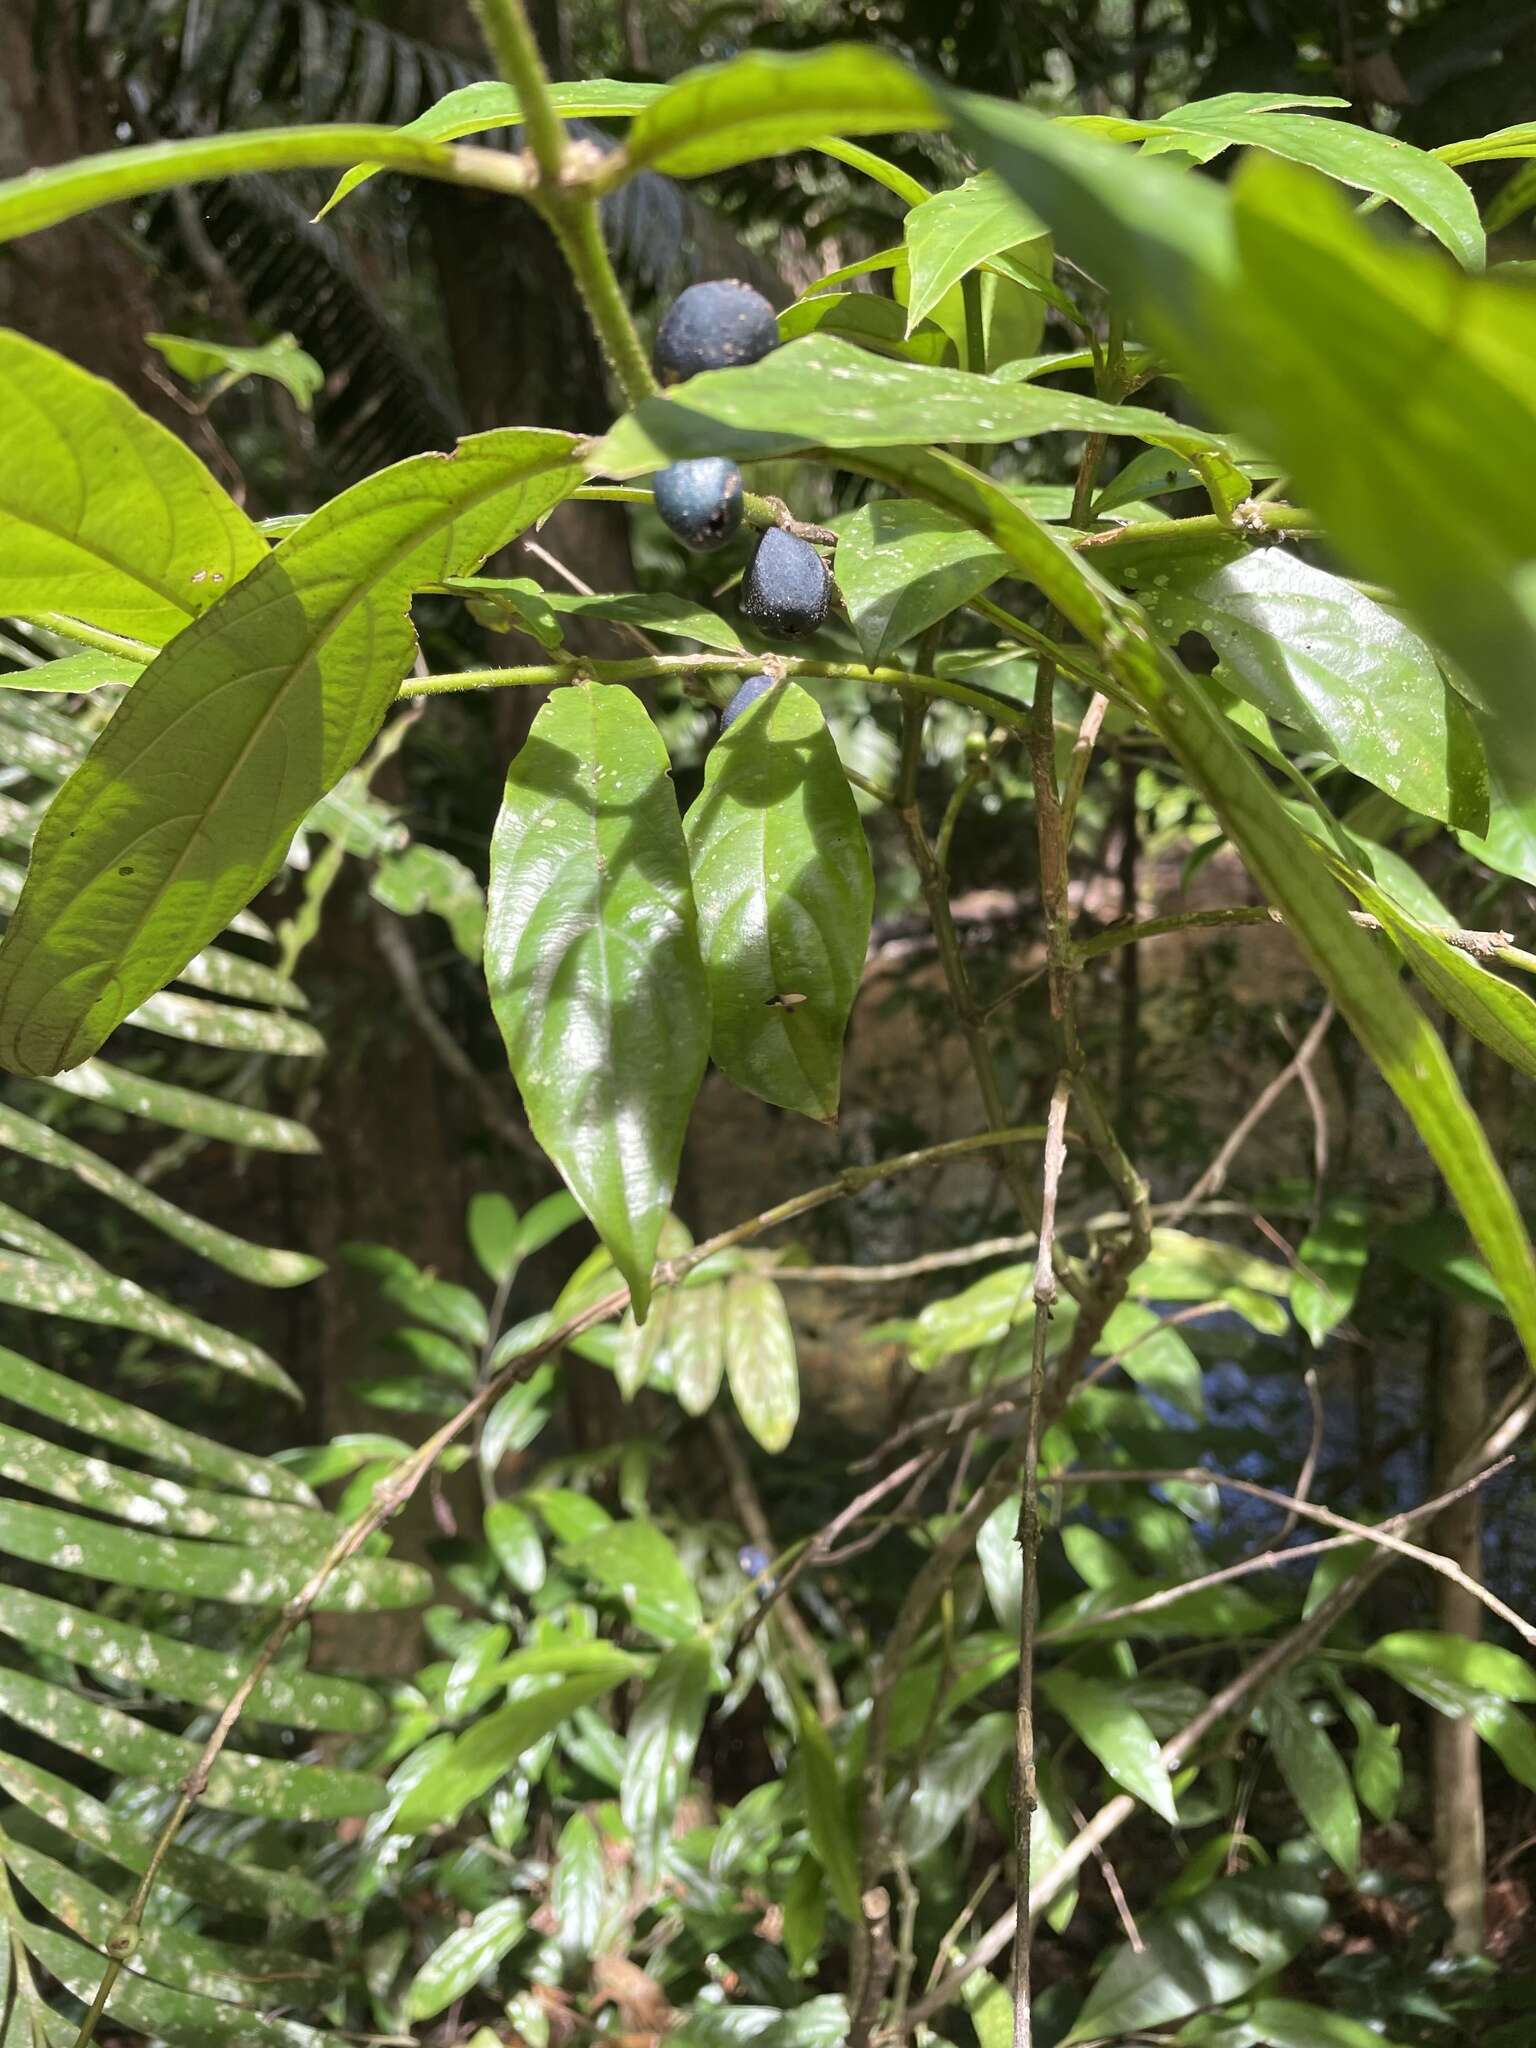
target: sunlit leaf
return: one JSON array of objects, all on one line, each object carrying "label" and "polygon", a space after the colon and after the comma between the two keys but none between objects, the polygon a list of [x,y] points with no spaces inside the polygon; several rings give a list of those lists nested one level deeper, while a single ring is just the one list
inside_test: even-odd
[{"label": "sunlit leaf", "polygon": [[779,1287],[764,1274],[744,1272],[733,1275],[724,1286],[724,1357],[726,1377],[741,1420],[754,1439],[771,1454],[785,1448],[794,1434],[800,1407],[799,1375],[793,1329]]},{"label": "sunlit leaf", "polygon": [[708,1642],[702,1639],[679,1643],[659,1661],[629,1719],[619,1807],[633,1842],[637,1877],[643,1885],[655,1877],[679,1802],[687,1788],[712,1683],[712,1658]]}]

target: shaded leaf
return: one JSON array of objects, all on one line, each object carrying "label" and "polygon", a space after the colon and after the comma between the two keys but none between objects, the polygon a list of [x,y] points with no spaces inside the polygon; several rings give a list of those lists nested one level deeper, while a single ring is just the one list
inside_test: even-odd
[{"label": "shaded leaf", "polygon": [[804,1783],[805,1809],[813,1850],[838,1906],[851,1924],[858,1924],[860,1912],[858,1849],[849,1825],[841,1772],[827,1732],[804,1696],[797,1696],[798,1756]]},{"label": "shaded leaf", "polygon": [[421,1967],[405,1994],[404,2009],[407,2018],[416,2022],[434,2018],[491,1971],[520,1939],[527,1925],[527,1911],[521,1899],[508,1897],[496,1901],[476,1916],[470,1925],[456,1929]]},{"label": "shaded leaf", "polygon": [[624,688],[588,684],[559,690],[545,703],[511,769],[492,845],[486,965],[492,1000],[534,1134],[559,1169],[629,1284],[637,1317],[645,1314],[658,1238],[672,1197],[684,1130],[707,1058],[709,993],[699,955],[687,857],[662,741],[636,697]]},{"label": "shaded leaf", "polygon": [[1013,1716],[999,1712],[981,1716],[959,1735],[937,1749],[921,1767],[914,1790],[901,1815],[897,1836],[904,1853],[915,1863],[931,1853],[945,1841],[963,1816],[975,1809],[996,1768],[1013,1749]]},{"label": "shaded leaf", "polygon": [[708,1642],[702,1638],[680,1643],[661,1658],[648,1681],[629,1721],[619,1808],[632,1837],[637,1879],[644,1885],[654,1881],[679,1803],[687,1788],[712,1683],[712,1660]]},{"label": "shaded leaf", "polygon": [[1349,1877],[1358,1870],[1360,1847],[1360,1816],[1347,1769],[1325,1730],[1313,1720],[1304,1703],[1284,1686],[1276,1686],[1264,1701],[1264,1724],[1278,1767],[1305,1820],[1332,1859]]},{"label": "shaded leaf", "polygon": [[625,1520],[609,1524],[575,1540],[562,1542],[562,1563],[607,1593],[622,1600],[637,1626],[663,1643],[678,1643],[696,1634],[702,1618],[698,1595],[692,1578],[670,1541],[653,1521]]}]

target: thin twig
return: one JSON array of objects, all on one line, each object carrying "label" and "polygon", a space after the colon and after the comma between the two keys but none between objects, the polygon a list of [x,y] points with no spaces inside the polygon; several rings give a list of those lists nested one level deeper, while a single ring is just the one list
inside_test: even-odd
[{"label": "thin twig", "polygon": [[1225,1139],[1209,1166],[1174,1207],[1168,1221],[1177,1225],[1197,1204],[1223,1187],[1230,1166],[1258,1123],[1316,1054],[1333,1019],[1334,1008],[1330,999],[1323,1006],[1288,1065],[1269,1082]]},{"label": "thin twig", "polygon": [[[1034,1699],[1034,1664],[1039,1523],[1038,1474],[1045,1388],[1045,1363],[1050,1319],[1058,1297],[1053,1264],[1057,1202],[1066,1153],[1066,1120],[1072,1085],[1070,1073],[1063,1072],[1056,1082],[1049,1109],[1042,1169],[1041,1223],[1033,1284],[1034,1319],[1027,1421],[1023,1453],[1018,1539],[1021,1555],[1021,1587],[1015,1740],[1015,1888],[1018,1898],[1027,1899],[1030,1885],[1032,1822],[1038,1803]],[[1032,2048],[1030,1923],[1027,1914],[1020,1914],[1013,1958],[1013,2048]]]}]

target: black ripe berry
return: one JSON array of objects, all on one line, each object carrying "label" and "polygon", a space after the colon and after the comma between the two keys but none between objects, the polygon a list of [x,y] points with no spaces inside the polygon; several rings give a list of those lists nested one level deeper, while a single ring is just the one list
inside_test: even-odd
[{"label": "black ripe berry", "polygon": [[825,621],[830,606],[832,579],[821,557],[810,543],[775,526],[765,529],[743,580],[739,602],[742,615],[769,638],[798,638],[810,635]]},{"label": "black ripe berry", "polygon": [[748,678],[743,682],[721,714],[720,731],[722,735],[738,717],[763,695],[774,686],[775,679],[764,672]]},{"label": "black ripe berry", "polygon": [[740,526],[743,514],[743,485],[738,467],[724,458],[710,457],[680,461],[657,473],[653,482],[656,510],[669,529],[687,548],[704,552],[716,550],[730,540]]},{"label": "black ripe berry", "polygon": [[705,371],[736,367],[759,360],[778,345],[777,317],[768,301],[752,287],[738,280],[715,280],[691,286],[680,294],[662,321],[656,337],[654,363],[662,384],[672,384]]}]

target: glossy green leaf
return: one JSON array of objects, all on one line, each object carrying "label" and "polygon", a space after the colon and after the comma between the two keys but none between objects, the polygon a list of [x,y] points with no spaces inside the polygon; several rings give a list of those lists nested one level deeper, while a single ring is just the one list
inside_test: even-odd
[{"label": "glossy green leaf", "polygon": [[511,768],[492,844],[486,966],[492,1001],[534,1134],[558,1168],[628,1282],[637,1316],[646,1311],[651,1266],[674,1188],[683,1135],[707,1057],[709,993],[701,964],[687,858],[664,746],[636,696],[621,687],[584,684],[557,691],[544,705]]},{"label": "glossy green leaf", "polygon": [[[56,1569],[131,1586],[255,1607],[277,1607],[301,1591],[319,1559],[239,1545],[146,1535],[70,1513],[12,1500],[0,1500],[0,1550]],[[315,1601],[316,1610],[348,1612],[378,1607],[403,1609],[423,1602],[431,1584],[420,1567],[366,1556],[338,1566]]]},{"label": "glossy green leaf", "polygon": [[[521,101],[514,87],[500,81],[478,81],[455,89],[394,132],[402,139],[443,143],[521,122]],[[548,89],[556,110],[572,118],[622,116],[640,111],[664,90],[660,85],[608,80],[595,80],[576,83],[552,83]],[[366,180],[388,166],[378,162],[363,162],[346,171],[316,218],[323,217]]]},{"label": "glossy green leaf", "polygon": [[7,1401],[54,1420],[89,1438],[141,1454],[151,1463],[174,1473],[191,1473],[242,1492],[312,1507],[316,1504],[307,1484],[278,1464],[220,1444],[0,1347],[0,1369]]},{"label": "glossy green leaf", "polygon": [[909,266],[907,313],[909,332],[931,313],[949,290],[989,257],[1027,245],[1049,276],[1050,240],[1044,225],[995,176],[985,173],[954,188],[934,194],[908,213],[903,228]]},{"label": "glossy green leaf", "polygon": [[588,461],[593,471],[620,477],[645,473],[681,458],[711,453],[760,460],[820,447],[846,451],[949,441],[993,444],[1051,432],[1101,432],[1132,436],[1185,453],[1221,446],[1221,438],[1147,408],[1116,405],[1042,384],[999,382],[961,370],[870,358],[868,352],[833,335],[816,334],[784,345],[751,365],[695,376],[663,395],[646,399],[593,448]]},{"label": "glossy green leaf", "polygon": [[26,1116],[9,1103],[0,1103],[0,1147],[73,1175],[79,1182],[106,1196],[221,1267],[259,1285],[285,1287],[301,1284],[324,1270],[322,1262],[310,1255],[258,1246],[218,1226],[195,1217],[59,1131]]},{"label": "glossy green leaf", "polygon": [[1298,1251],[1298,1268],[1292,1278],[1290,1294],[1292,1311],[1314,1345],[1319,1347],[1330,1332],[1351,1315],[1371,1249],[1369,1216],[1358,1204],[1335,1202],[1326,1205],[1313,1229],[1308,1232]]},{"label": "glossy green leaf", "polygon": [[[160,1868],[166,1884],[185,1895],[220,1910],[267,1920],[284,1916],[314,1921],[325,1919],[331,1909],[323,1890],[296,1871],[274,1870],[175,1844],[166,1853]],[[0,1753],[0,1790],[43,1822],[128,1871],[142,1874],[155,1844],[135,1818],[101,1803],[54,1773]]]},{"label": "glossy green leaf", "polygon": [[1366,1654],[1368,1661],[1393,1676],[1405,1677],[1412,1673],[1439,1674],[1478,1691],[1515,1702],[1536,1703],[1536,1670],[1515,1654],[1496,1645],[1452,1634],[1429,1631],[1398,1631],[1378,1639]]},{"label": "glossy green leaf", "polygon": [[87,1455],[0,1422],[0,1472],[21,1486],[138,1526],[171,1534],[221,1538],[234,1543],[260,1546],[277,1543],[313,1552],[316,1559],[342,1531],[332,1517],[283,1502],[209,1490],[111,1464],[97,1444]]},{"label": "glossy green leaf", "polygon": [[1226,2004],[1278,1972],[1314,1936],[1327,1919],[1327,1902],[1304,1874],[1284,1865],[1216,1881],[1187,1906],[1139,1919],[1140,1951],[1127,1944],[1118,1947],[1097,1979],[1065,2043],[1077,2043],[1141,2032],[1181,2019],[1199,2008]]},{"label": "glossy green leaf", "polygon": [[648,166],[675,176],[699,176],[758,158],[815,146],[824,134],[842,137],[933,128],[942,121],[931,94],[913,71],[873,45],[834,44],[799,56],[752,50],[729,61],[688,71],[666,88],[632,123],[624,155],[630,168]]},{"label": "glossy green leaf", "polygon": [[[206,2048],[211,2041],[223,2048],[330,2048],[329,2038],[288,2019],[271,2019],[249,2008],[149,1981],[129,1970],[119,1977],[105,2007],[108,2015],[133,2030],[167,2044],[167,2048]],[[75,1996],[89,2001],[101,1980],[105,1960],[102,1954],[41,1926],[29,1927],[26,1944],[49,1972],[58,1978]]]},{"label": "glossy green leaf", "polygon": [[1422,925],[1383,890],[1355,872],[1344,878],[1365,909],[1381,921],[1418,980],[1453,1017],[1518,1071],[1536,1077],[1536,1003],[1524,988],[1504,979]]},{"label": "glossy green leaf", "polygon": [[[134,1716],[19,1671],[0,1666],[0,1711],[30,1731],[98,1766],[163,1786],[180,1782],[196,1764],[202,1745],[146,1725]],[[307,1820],[334,1819],[370,1813],[383,1803],[384,1787],[373,1775],[336,1766],[293,1764],[226,1750],[213,1766],[204,1800],[211,1806],[274,1819]]]},{"label": "glossy green leaf", "polygon": [[977,1349],[1032,1321],[1034,1311],[1032,1294],[1033,1266],[1012,1265],[995,1269],[957,1294],[928,1304],[916,1320],[911,1339],[913,1361],[919,1370],[926,1370],[955,1353]]},{"label": "glossy green leaf", "polygon": [[629,1719],[619,1806],[632,1840],[637,1880],[646,1886],[655,1879],[680,1801],[686,1791],[712,1685],[712,1658],[708,1642],[702,1638],[678,1644],[659,1660]]},{"label": "glossy green leaf", "polygon": [[864,828],[818,704],[790,680],[755,702],[715,744],[706,763],[704,786],[687,814],[686,833],[713,1024],[709,1053],[730,1079],[778,1106],[828,1121],[837,1114],[843,1037],[863,972],[873,904],[873,878]]},{"label": "glossy green leaf", "polygon": [[1011,1714],[997,1712],[983,1715],[952,1740],[936,1747],[933,1754],[921,1765],[915,1785],[900,1817],[897,1840],[907,1857],[915,1863],[941,1846],[964,1816],[974,1811],[999,1764],[1013,1751],[1014,1723]]},{"label": "glossy green leaf", "polygon": [[1294,2000],[1262,1998],[1248,2008],[1248,2019],[1256,2040],[1267,2044],[1267,2048],[1402,2048],[1399,2044],[1362,2021]]},{"label": "glossy green leaf", "polygon": [[278,1057],[317,1057],[325,1051],[324,1041],[312,1025],[299,1018],[205,1001],[169,990],[158,991],[136,1006],[123,1021],[187,1043]]},{"label": "glossy green leaf", "polygon": [[1467,186],[1440,157],[1351,121],[1233,103],[1241,96],[1231,95],[1184,106],[1145,124],[1112,117],[1107,125],[1118,135],[1143,131],[1159,150],[1189,148],[1201,162],[1224,148],[1258,149],[1322,173],[1338,182],[1392,200],[1470,268],[1480,269],[1485,259],[1485,242],[1475,200]]},{"label": "glossy green leaf", "polygon": [[673,592],[576,593],[545,589],[529,578],[457,578],[448,587],[459,593],[502,601],[541,640],[546,630],[553,634],[544,644],[559,647],[564,636],[560,622],[566,618],[599,620],[670,638],[685,638],[727,653],[741,649],[740,633],[711,610]]},{"label": "glossy green leaf", "polygon": [[581,1219],[581,1210],[568,1192],[561,1190],[534,1203],[521,1218],[518,1233],[518,1251],[520,1259],[526,1259],[543,1248]]},{"label": "glossy green leaf", "polygon": [[177,376],[195,384],[218,378],[233,383],[252,376],[279,383],[289,394],[300,411],[307,414],[325,382],[325,372],[317,361],[302,349],[293,335],[285,332],[258,346],[242,346],[152,331],[144,337]]},{"label": "glossy green leaf", "polygon": [[546,1568],[544,1548],[533,1519],[517,1502],[495,1501],[486,1509],[483,1522],[485,1536],[505,1576],[520,1591],[528,1595],[536,1593],[544,1583]]},{"label": "glossy green leaf", "polygon": [[456,947],[465,958],[478,962],[483,954],[486,911],[484,892],[472,869],[444,849],[417,842],[398,852],[384,854],[369,879],[369,893],[375,900],[406,916],[431,911],[447,922]]},{"label": "glossy green leaf", "polygon": [[23,1310],[133,1331],[176,1346],[243,1379],[298,1400],[298,1389],[281,1367],[258,1346],[209,1324],[129,1281],[104,1271],[64,1242],[30,1225],[0,1204],[0,1233],[14,1241],[49,1241],[49,1256],[7,1255],[0,1263],[0,1302]]},{"label": "glossy green leaf", "polygon": [[866,662],[876,665],[1009,572],[1006,556],[963,523],[917,501],[885,498],[871,500],[838,519],[837,581]]},{"label": "glossy green leaf", "polygon": [[432,2019],[492,1971],[523,1935],[527,1925],[527,1908],[521,1899],[508,1896],[483,1909],[469,1925],[455,1929],[422,1966],[404,1996],[405,2017],[415,2022]]},{"label": "glossy green leaf", "polygon": [[[40,1653],[62,1657],[105,1679],[165,1697],[220,1711],[243,1679],[250,1659],[202,1648],[105,1615],[88,1612],[16,1586],[0,1586],[0,1633]],[[384,1714],[377,1694],[356,1681],[279,1665],[262,1678],[252,1696],[244,1718],[339,1733],[367,1733],[380,1726]]]},{"label": "glossy green leaf", "polygon": [[411,1788],[395,1816],[393,1826],[402,1833],[418,1832],[440,1823],[452,1823],[472,1800],[478,1799],[510,1771],[522,1755],[584,1705],[621,1683],[635,1668],[635,1660],[613,1648],[604,1662],[529,1694],[489,1714],[456,1739]]},{"label": "glossy green leaf", "polygon": [[570,1964],[585,1965],[598,1951],[607,1894],[603,1839],[588,1813],[577,1812],[567,1821],[559,1837],[550,1886],[550,1904],[560,1951]]},{"label": "glossy green leaf", "polygon": [[104,206],[191,183],[214,181],[245,173],[336,167],[375,159],[380,167],[453,179],[452,152],[392,127],[339,124],[236,131],[212,136],[113,149],[0,182],[0,242],[12,240]]},{"label": "glossy green leaf", "polygon": [[724,1356],[726,1377],[740,1418],[751,1436],[770,1454],[784,1450],[794,1434],[800,1407],[799,1373],[793,1329],[779,1287],[766,1275],[749,1271],[735,1274],[726,1282],[724,1293]]},{"label": "glossy green leaf", "polygon": [[133,683],[141,676],[145,662],[91,650],[0,675],[0,689],[70,694],[85,693],[108,685]]},{"label": "glossy green leaf", "polygon": [[837,1905],[851,1924],[857,1924],[860,1910],[858,1847],[849,1824],[845,1791],[839,1766],[827,1732],[807,1699],[797,1695],[795,1703],[798,1726],[798,1759],[804,1783],[804,1804],[813,1849]]},{"label": "glossy green leaf", "polygon": [[1350,1764],[1354,1784],[1362,1804],[1378,1821],[1389,1822],[1396,1818],[1403,1787],[1403,1759],[1398,1745],[1399,1725],[1383,1725],[1365,1698],[1335,1678],[1334,1688],[1354,1729],[1357,1744]]},{"label": "glossy green leaf", "polygon": [[[140,1002],[179,970],[277,870],[304,815],[356,760],[382,721],[415,649],[406,609],[412,589],[470,569],[564,497],[577,479],[566,435],[511,428],[469,438],[452,457],[420,456],[368,477],[315,514],[149,665],[51,807],[36,838],[26,886],[0,950],[0,1061],[22,1072],[44,1072],[79,1064]],[[184,748],[186,721],[195,716],[200,740],[194,761]]]},{"label": "glossy green leaf", "polygon": [[694,1581],[671,1542],[653,1522],[624,1519],[562,1545],[562,1564],[623,1603],[640,1630],[669,1645],[690,1638],[698,1631],[702,1616]]},{"label": "glossy green leaf", "polygon": [[814,333],[832,334],[878,354],[934,365],[944,362],[952,347],[948,336],[937,326],[925,323],[909,336],[905,310],[898,302],[868,293],[817,290],[779,313],[779,331],[784,342]]},{"label": "glossy green leaf", "polygon": [[1362,595],[1352,584],[1276,547],[1174,559],[1154,574],[1128,572],[1157,629],[1172,641],[1186,633],[1203,634],[1218,657],[1217,678],[1320,750],[1419,813],[1480,830],[1488,805],[1487,770],[1472,717],[1423,640],[1389,611]]},{"label": "glossy green leaf", "polygon": [[1116,1356],[1120,1367],[1131,1379],[1198,1421],[1205,1416],[1201,1365],[1178,1330],[1168,1325],[1166,1318],[1138,1301],[1124,1301],[1115,1308],[1104,1327],[1097,1350],[1107,1356]]},{"label": "glossy green leaf", "polygon": [[668,1354],[675,1396],[686,1413],[696,1416],[706,1413],[716,1400],[725,1368],[725,1289],[719,1282],[677,1291],[673,1297],[668,1332]]},{"label": "glossy green leaf", "polygon": [[213,1097],[96,1059],[49,1079],[51,1088],[160,1124],[246,1148],[297,1154],[318,1153],[319,1142],[307,1127],[296,1120]]},{"label": "glossy green leaf", "polygon": [[1348,1877],[1358,1869],[1360,1849],[1360,1816],[1348,1770],[1325,1730],[1311,1717],[1304,1702],[1282,1684],[1269,1691],[1264,1702],[1264,1725],[1275,1760],[1301,1813],[1327,1853]]},{"label": "glossy green leaf", "polygon": [[[146,1918],[127,1969],[169,1987],[239,2004],[265,2004],[280,1999],[300,2004],[324,1995],[329,1970],[320,1960],[293,1955],[268,1944],[244,1950],[203,1936],[184,1925],[168,1926],[152,1917]],[[99,1950],[104,1950],[124,1914],[126,1902],[30,1844],[6,1838],[0,1851],[12,1878],[54,1917]]]},{"label": "glossy green leaf", "polygon": [[1177,1825],[1177,1811],[1168,1772],[1160,1757],[1158,1743],[1144,1717],[1115,1686],[1062,1668],[1045,1673],[1040,1680],[1041,1695],[1062,1715],[1119,1786],[1149,1806],[1170,1824]]},{"label": "glossy green leaf", "polygon": [[6,471],[0,485],[0,614],[48,622],[61,613],[158,646],[172,637],[269,552],[250,521],[181,439],[140,410],[118,389],[23,336],[0,329],[0,403],[8,422]]}]

